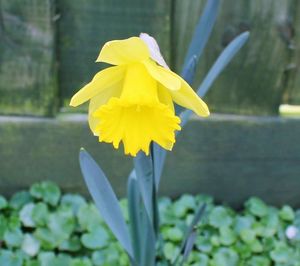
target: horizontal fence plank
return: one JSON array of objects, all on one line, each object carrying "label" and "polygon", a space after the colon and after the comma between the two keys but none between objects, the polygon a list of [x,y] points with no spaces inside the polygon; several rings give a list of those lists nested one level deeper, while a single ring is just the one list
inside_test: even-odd
[{"label": "horizontal fence plank", "polygon": [[[280,118],[237,116],[216,115],[204,120],[194,119],[190,121],[178,139],[173,151],[168,155],[160,189],[160,194],[176,197],[184,193],[205,193],[212,194],[219,201],[224,201],[238,208],[248,196],[258,195],[268,202],[277,205],[287,203],[300,207],[300,188],[299,183],[300,161],[300,120]],[[132,161],[129,156],[124,156],[121,150],[115,151],[110,144],[99,144],[89,131],[86,120],[86,116],[69,115],[53,119],[11,118],[0,118],[0,194],[9,195],[18,190],[29,186],[34,182],[49,179],[55,181],[66,191],[87,193],[79,168],[78,157],[79,148],[83,147],[92,154],[107,174],[114,188],[119,196],[125,196],[127,176],[132,166]]]}]

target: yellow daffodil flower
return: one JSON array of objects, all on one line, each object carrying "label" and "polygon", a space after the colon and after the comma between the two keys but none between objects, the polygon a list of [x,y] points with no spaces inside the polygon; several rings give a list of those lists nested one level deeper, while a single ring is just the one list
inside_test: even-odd
[{"label": "yellow daffodil flower", "polygon": [[181,129],[179,117],[175,115],[173,102],[192,110],[200,116],[209,116],[208,106],[202,101],[188,84],[179,76],[168,69],[157,64],[151,57],[147,44],[140,37],[133,37],[128,39],[107,42],[102,49],[96,62],[103,62],[115,65],[97,73],[92,80],[74,95],[71,100],[70,105],[75,107],[89,100],[89,124],[92,131],[103,142],[112,143],[115,148],[119,148],[119,142],[123,142],[125,153],[134,156],[141,150],[148,154],[151,141],[155,142],[167,150],[171,150],[175,141],[175,131]]}]

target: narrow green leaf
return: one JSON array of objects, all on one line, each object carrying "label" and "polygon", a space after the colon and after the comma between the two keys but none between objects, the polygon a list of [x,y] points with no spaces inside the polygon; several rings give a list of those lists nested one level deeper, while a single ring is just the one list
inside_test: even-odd
[{"label": "narrow green leaf", "polygon": [[[203,14],[200,18],[198,23],[196,26],[193,37],[188,50],[185,60],[184,66],[181,75],[190,85],[193,81],[194,77],[197,63],[208,40],[216,20],[220,0],[211,0],[207,2]],[[156,144],[153,144],[153,157],[154,171],[156,190],[158,187],[163,168],[166,156],[166,151]],[[180,113],[184,109],[176,105],[176,113]]]},{"label": "narrow green leaf", "polygon": [[[191,237],[191,236],[195,230],[195,226],[198,224],[204,213],[206,208],[206,204],[202,204],[195,214],[193,219],[191,223],[187,229],[181,245],[180,250],[180,254],[184,254],[186,249],[187,249],[187,244],[191,245],[193,237]],[[174,266],[177,261],[178,261],[179,257],[178,255],[174,260]]]},{"label": "narrow green leaf", "polygon": [[134,158],[134,166],[139,188],[146,210],[154,229],[156,235],[158,234],[159,228],[159,217],[157,201],[157,192],[155,184],[154,168],[154,163],[152,159],[153,153],[153,144],[151,144],[151,154],[148,156],[145,155],[145,153],[141,152]]},{"label": "narrow green leaf", "polygon": [[184,250],[183,257],[181,263],[182,266],[187,260],[189,255],[192,250],[197,236],[197,232],[195,231],[193,231],[189,236],[186,242],[186,244]]},{"label": "narrow green leaf", "polygon": [[141,198],[141,194],[135,170],[130,173],[128,180],[128,203],[130,222],[133,247],[134,252],[135,256],[134,258],[139,266],[153,266],[155,262],[155,247],[156,239],[154,230],[152,222],[146,210],[144,203]]},{"label": "narrow green leaf", "polygon": [[190,43],[188,51],[186,56],[182,73],[184,72],[187,67],[191,57],[195,56],[196,54],[197,59],[199,59],[206,44],[208,40],[216,20],[219,6],[220,2],[220,0],[207,0],[206,5],[202,15],[199,20],[196,26],[192,40]]},{"label": "narrow green leaf", "polygon": [[142,247],[141,264],[138,266],[154,266],[155,264],[155,260],[156,252],[155,248],[156,240],[154,229],[151,221],[146,211],[144,205],[141,209],[142,227],[143,231],[142,232]]},{"label": "narrow green leaf", "polygon": [[152,147],[153,151],[153,166],[154,176],[156,191],[158,191],[160,180],[162,173],[163,168],[167,153],[165,149],[162,148],[162,147],[155,143],[154,142]]},{"label": "narrow green leaf", "polygon": [[195,226],[197,225],[204,214],[206,208],[206,204],[203,204],[197,211],[190,225],[187,230],[182,244],[181,249],[182,251],[185,248],[186,242],[189,237],[192,233],[194,229]]},{"label": "narrow green leaf", "polygon": [[[242,47],[248,39],[249,37],[249,32],[244,32],[235,38],[224,50],[220,55],[210,70],[201,84],[197,91],[197,93],[200,97],[204,97],[207,92],[215,80],[236,54]],[[187,122],[189,118],[192,113],[192,111],[188,110],[183,111],[180,116],[181,120],[181,126],[183,127]]]},{"label": "narrow green leaf", "polygon": [[123,247],[126,250],[130,257],[133,257],[133,253],[128,230],[123,216],[116,196],[111,186],[104,173],[101,169],[93,159],[86,151],[82,149],[79,157],[81,170],[85,180],[86,184],[93,199],[103,218]]},{"label": "narrow green leaf", "polygon": [[152,201],[154,184],[153,169],[153,165],[151,156],[146,156],[144,152],[139,152],[135,158],[134,159],[134,167],[140,192],[147,212],[150,218],[152,219],[153,215],[153,208]]},{"label": "narrow green leaf", "polygon": [[142,228],[140,212],[140,208],[142,207],[141,202],[140,194],[138,184],[137,182],[135,170],[133,170],[129,176],[128,181],[128,207],[130,226],[130,230],[134,255],[134,258],[139,264],[141,260],[142,240]]},{"label": "narrow green leaf", "polygon": [[245,44],[249,37],[249,32],[244,32],[239,35],[227,45],[227,46],[217,59],[212,67],[208,73],[198,89],[198,92],[197,92],[200,97],[203,97],[211,86],[215,80],[223,70],[230,62],[236,54],[243,46]]}]

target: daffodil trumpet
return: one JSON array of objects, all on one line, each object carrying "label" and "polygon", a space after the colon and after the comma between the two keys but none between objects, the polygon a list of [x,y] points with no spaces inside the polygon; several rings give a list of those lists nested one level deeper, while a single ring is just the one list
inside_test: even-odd
[{"label": "daffodil trumpet", "polygon": [[181,77],[169,70],[163,60],[157,60],[152,56],[153,52],[144,40],[139,37],[132,37],[128,39],[111,41],[106,43],[101,50],[96,62],[104,62],[113,65],[97,73],[91,81],[81,89],[72,97],[70,105],[75,107],[89,100],[89,125],[93,134],[99,137],[99,141],[110,143],[117,149],[122,141],[125,153],[134,156],[141,150],[148,155],[151,141],[155,142],[165,149],[171,150],[175,142],[175,131],[180,130],[180,118],[175,115],[173,102],[186,108],[190,109],[200,116],[206,117],[210,114],[207,105]]}]

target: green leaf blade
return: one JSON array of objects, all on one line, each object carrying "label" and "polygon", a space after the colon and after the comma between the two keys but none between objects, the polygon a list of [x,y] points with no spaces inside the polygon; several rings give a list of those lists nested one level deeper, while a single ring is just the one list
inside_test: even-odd
[{"label": "green leaf blade", "polygon": [[86,184],[93,199],[103,218],[115,236],[119,241],[123,247],[132,258],[133,256],[132,248],[131,244],[128,229],[123,216],[116,196],[111,186],[104,173],[101,169],[93,159],[83,148],[80,152],[80,164],[81,170],[85,180]]},{"label": "green leaf blade", "polygon": [[199,59],[206,44],[210,36],[211,32],[216,20],[220,3],[220,0],[209,0],[206,4],[205,8],[202,15],[199,20],[196,26],[192,40],[191,40],[187,54],[185,58],[185,61],[182,73],[183,72],[187,66],[190,59],[192,57],[195,55]]}]

